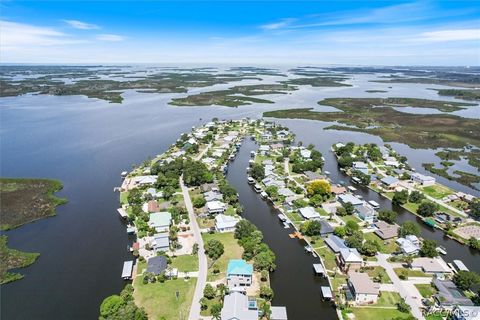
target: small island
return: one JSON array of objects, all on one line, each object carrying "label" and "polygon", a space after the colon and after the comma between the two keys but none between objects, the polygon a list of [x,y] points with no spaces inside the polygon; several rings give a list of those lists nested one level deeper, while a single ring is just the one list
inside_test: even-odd
[{"label": "small island", "polygon": [[52,195],[56,192],[62,189],[63,187],[60,181],[47,179],[28,179],[6,178],[0,178],[0,201],[2,204],[0,208],[1,222],[0,226],[1,230],[7,230],[16,228],[24,224],[32,222],[36,220],[55,215],[55,209],[58,205],[65,204],[68,200]]},{"label": "small island", "polygon": [[7,245],[7,236],[3,235],[0,238],[0,284],[5,284],[17,280],[22,279],[24,276],[18,273],[8,272],[8,270],[13,269],[25,267],[30,265],[35,262],[39,255],[38,253],[28,253],[8,248]]}]

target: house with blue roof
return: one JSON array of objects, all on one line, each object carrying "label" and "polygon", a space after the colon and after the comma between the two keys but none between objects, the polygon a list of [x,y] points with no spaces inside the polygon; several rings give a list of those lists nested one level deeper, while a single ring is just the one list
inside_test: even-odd
[{"label": "house with blue roof", "polygon": [[252,284],[253,274],[253,265],[248,263],[242,259],[233,259],[229,261],[227,269],[227,284],[229,288],[240,287],[245,286],[249,286]]},{"label": "house with blue roof", "polygon": [[393,189],[397,187],[399,183],[399,181],[397,178],[390,176],[387,175],[380,180],[383,186],[389,189]]}]

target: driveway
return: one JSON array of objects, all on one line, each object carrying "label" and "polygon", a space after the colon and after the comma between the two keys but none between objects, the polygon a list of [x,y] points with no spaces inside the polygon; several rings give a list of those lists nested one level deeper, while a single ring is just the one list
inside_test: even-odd
[{"label": "driveway", "polygon": [[188,188],[184,185],[183,180],[181,176],[179,180],[183,195],[186,208],[188,212],[191,225],[195,240],[198,244],[199,250],[198,249],[199,268],[197,281],[192,303],[189,314],[189,320],[197,320],[201,318],[200,313],[201,308],[199,300],[203,297],[203,291],[206,283],[207,271],[207,259],[204,250],[204,246],[203,241],[199,227],[196,219],[191,200],[189,195]]},{"label": "driveway", "polygon": [[425,319],[422,313],[421,308],[421,296],[416,288],[413,283],[401,281],[394,271],[393,266],[386,260],[390,255],[382,254],[377,254],[378,264],[383,267],[386,271],[392,282],[394,287],[399,291],[400,296],[404,298],[406,303],[411,306],[411,312],[413,316],[417,319],[423,320]]}]

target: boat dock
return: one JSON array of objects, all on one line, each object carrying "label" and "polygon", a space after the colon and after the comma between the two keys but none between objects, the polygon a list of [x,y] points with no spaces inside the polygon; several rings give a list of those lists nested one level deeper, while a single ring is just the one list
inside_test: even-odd
[{"label": "boat dock", "polygon": [[304,237],[301,233],[297,231],[297,232],[290,234],[289,233],[289,237],[293,239],[296,238],[300,239],[300,240],[304,239]]},{"label": "boat dock", "polygon": [[122,275],[122,279],[127,280],[131,280],[132,278],[133,266],[133,262],[132,260],[130,261],[125,261],[123,266]]},{"label": "boat dock", "polygon": [[331,291],[330,287],[326,286],[321,286],[321,290],[322,296],[324,300],[331,300],[333,297],[332,291]]},{"label": "boat dock", "polygon": [[322,265],[323,264],[318,263],[317,264],[313,264],[313,268],[316,275],[325,276],[326,276],[326,274],[325,270]]}]

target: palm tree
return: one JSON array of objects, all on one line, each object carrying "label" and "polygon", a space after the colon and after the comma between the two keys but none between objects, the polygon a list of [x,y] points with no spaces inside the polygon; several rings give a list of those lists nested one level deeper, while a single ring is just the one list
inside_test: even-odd
[{"label": "palm tree", "polygon": [[262,305],[261,307],[262,317],[263,318],[267,320],[270,320],[271,312],[270,304],[269,303],[265,301]]}]

